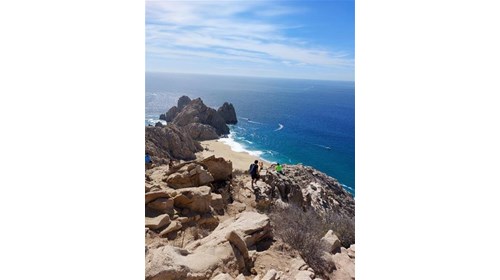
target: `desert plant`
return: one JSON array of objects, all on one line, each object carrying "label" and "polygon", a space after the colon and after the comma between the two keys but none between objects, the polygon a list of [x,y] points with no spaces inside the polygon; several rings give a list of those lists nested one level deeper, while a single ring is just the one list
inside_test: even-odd
[{"label": "desert plant", "polygon": [[355,243],[355,224],[354,217],[350,218],[333,212],[330,212],[325,215],[324,221],[325,219],[325,225],[335,233],[340,240],[343,247],[348,248],[350,245]]},{"label": "desert plant", "polygon": [[323,252],[321,243],[321,239],[324,233],[323,219],[313,211],[304,211],[300,208],[296,206],[291,205],[289,206],[275,206],[271,208],[269,214],[273,227],[275,235],[280,238],[294,249],[298,251],[301,256],[312,269],[317,272],[323,272],[325,265],[323,258]]}]

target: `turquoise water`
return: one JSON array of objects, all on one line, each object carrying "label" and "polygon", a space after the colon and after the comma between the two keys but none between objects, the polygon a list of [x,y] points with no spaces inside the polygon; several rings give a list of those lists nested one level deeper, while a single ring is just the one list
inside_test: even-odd
[{"label": "turquoise water", "polygon": [[234,104],[239,123],[231,127],[231,133],[225,141],[235,150],[245,150],[268,161],[289,164],[300,163],[311,166],[337,179],[353,194],[355,189],[354,110],[354,82],[298,80],[178,74],[146,73],[146,124],[154,124],[160,115],[176,104],[179,96],[186,95],[193,99],[200,96],[207,106],[217,108],[226,101]]}]

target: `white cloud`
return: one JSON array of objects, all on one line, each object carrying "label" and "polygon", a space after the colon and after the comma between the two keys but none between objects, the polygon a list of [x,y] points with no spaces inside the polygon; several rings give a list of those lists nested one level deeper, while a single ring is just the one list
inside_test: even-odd
[{"label": "white cloud", "polygon": [[299,28],[295,26],[289,26],[277,23],[276,17],[301,12],[300,10],[262,1],[146,1],[146,47],[147,55],[157,57],[187,59],[194,57],[204,59],[234,61],[234,67],[238,67],[238,63],[245,62],[270,66],[280,67],[299,66],[318,67],[323,70],[336,69],[343,69],[352,73],[354,61],[347,52],[335,52],[323,46],[313,46],[302,38],[292,38],[285,35],[288,28]]}]

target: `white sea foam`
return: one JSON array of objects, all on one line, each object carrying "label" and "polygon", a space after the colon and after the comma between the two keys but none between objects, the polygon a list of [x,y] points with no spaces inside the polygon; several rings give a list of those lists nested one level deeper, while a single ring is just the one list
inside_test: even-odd
[{"label": "white sea foam", "polygon": [[249,120],[246,120],[250,123],[259,124],[263,124],[263,123]]},{"label": "white sea foam", "polygon": [[284,128],[284,126],[280,123],[279,122],[279,127],[273,131],[278,131]]},{"label": "white sea foam", "polygon": [[256,150],[248,150],[247,147],[242,144],[235,141],[233,133],[230,133],[227,138],[223,138],[219,139],[219,141],[229,146],[230,146],[231,150],[237,152],[245,152],[253,156],[260,157],[263,153],[262,151]]}]

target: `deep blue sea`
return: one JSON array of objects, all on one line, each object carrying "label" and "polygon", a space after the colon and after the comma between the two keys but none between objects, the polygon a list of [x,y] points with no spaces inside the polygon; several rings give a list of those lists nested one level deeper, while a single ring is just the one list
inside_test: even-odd
[{"label": "deep blue sea", "polygon": [[193,99],[200,96],[206,105],[216,109],[227,101],[234,105],[238,120],[236,125],[230,126],[231,134],[225,141],[236,151],[247,151],[268,161],[289,164],[300,163],[311,166],[337,179],[353,194],[355,189],[355,112],[354,99],[355,91],[354,82],[241,77],[182,74],[146,73],[146,94],[145,123],[154,125],[158,121],[159,115],[175,105],[180,96],[186,95]]}]

